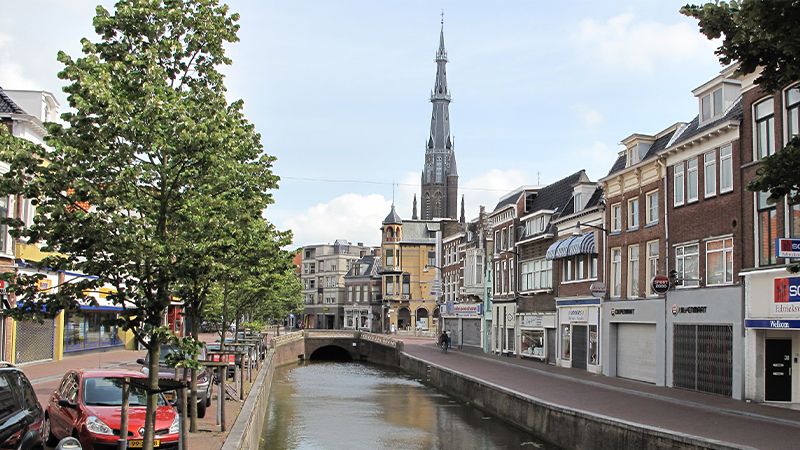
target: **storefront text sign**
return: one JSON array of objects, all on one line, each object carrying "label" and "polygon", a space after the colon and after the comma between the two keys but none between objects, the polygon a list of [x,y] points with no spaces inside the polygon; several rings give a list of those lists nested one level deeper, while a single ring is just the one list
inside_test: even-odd
[{"label": "storefront text sign", "polygon": [[679,314],[703,314],[707,313],[707,306],[697,306],[679,307],[673,304],[672,309],[673,316],[677,316]]},{"label": "storefront text sign", "polygon": [[543,316],[520,316],[520,326],[523,327],[540,328],[544,326]]},{"label": "storefront text sign", "polygon": [[772,329],[800,329],[800,320],[745,320],[745,328]]},{"label": "storefront text sign", "polygon": [[790,278],[778,278],[774,280],[774,302],[777,303],[800,302],[800,277],[792,277]]},{"label": "storefront text sign", "polygon": [[775,244],[775,256],[778,258],[800,258],[800,239],[777,238]]},{"label": "storefront text sign", "polygon": [[570,308],[568,314],[568,318],[570,322],[586,322],[588,314],[586,308]]},{"label": "storefront text sign", "polygon": [[631,315],[635,314],[635,309],[631,308],[611,308],[611,316],[626,315]]},{"label": "storefront text sign", "polygon": [[476,304],[454,304],[452,308],[453,314],[480,314],[482,311],[482,306],[481,302]]}]

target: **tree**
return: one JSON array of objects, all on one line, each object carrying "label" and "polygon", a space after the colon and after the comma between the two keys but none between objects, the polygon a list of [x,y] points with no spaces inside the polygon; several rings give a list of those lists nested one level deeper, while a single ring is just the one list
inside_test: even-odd
[{"label": "tree", "polygon": [[[278,179],[271,175],[272,158],[262,154],[259,136],[241,115],[242,102],[226,103],[223,76],[216,68],[231,62],[225,55],[224,44],[237,41],[238,17],[215,0],[120,0],[113,15],[99,6],[93,23],[101,41],[82,40],[84,57],[74,60],[61,51],[57,57],[65,66],[59,77],[72,83],[64,88],[73,111],[61,115],[68,127],[48,123],[48,149],[26,145],[4,133],[0,133],[0,158],[9,163],[10,171],[0,180],[0,195],[21,195],[38,203],[33,226],[26,228],[19,221],[5,220],[16,236],[32,242],[43,242],[45,251],[54,252],[40,263],[52,269],[77,271],[93,277],[62,285],[56,293],[38,293],[29,277],[16,276],[12,288],[27,306],[14,313],[22,314],[43,309],[51,314],[89,300],[87,292],[111,286],[110,300],[124,309],[117,324],[133,331],[138,341],[147,348],[150,358],[149,394],[143,448],[153,449],[160,344],[168,342],[171,334],[161,318],[180,284],[194,276],[181,258],[206,244],[186,227],[187,218],[214,216],[201,206],[212,188],[247,161],[253,171],[268,177],[239,186],[242,197],[260,191]],[[256,205],[261,197],[253,195],[248,205]],[[208,258],[200,264],[214,265]]]},{"label": "tree", "polygon": [[[772,94],[799,80],[800,75],[800,35],[796,32],[800,24],[800,1],[771,1],[746,0],[739,2],[707,3],[701,6],[688,4],[681,9],[681,13],[698,19],[701,33],[713,40],[724,36],[722,44],[715,52],[723,64],[738,63],[737,75],[760,73],[754,82],[765,92]],[[782,150],[761,160],[762,164],[757,170],[757,178],[748,184],[747,190],[769,192],[769,203],[775,203],[787,196],[790,205],[800,203],[800,138],[794,136]],[[800,263],[789,266],[790,272],[800,272]]]}]

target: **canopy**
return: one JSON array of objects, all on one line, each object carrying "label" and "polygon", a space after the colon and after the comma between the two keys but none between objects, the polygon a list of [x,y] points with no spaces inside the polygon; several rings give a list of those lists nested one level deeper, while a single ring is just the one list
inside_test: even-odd
[{"label": "canopy", "polygon": [[546,259],[550,260],[572,256],[580,254],[590,254],[597,253],[594,241],[594,232],[561,240],[554,243],[549,247],[546,253]]}]

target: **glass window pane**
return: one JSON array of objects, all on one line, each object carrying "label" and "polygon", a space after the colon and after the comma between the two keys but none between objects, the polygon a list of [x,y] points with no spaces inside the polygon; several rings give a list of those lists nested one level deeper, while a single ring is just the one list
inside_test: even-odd
[{"label": "glass window pane", "polygon": [[755,110],[756,119],[761,119],[769,115],[772,115],[774,111],[774,103],[771,98],[756,105]]},{"label": "glass window pane", "polygon": [[796,87],[793,88],[789,90],[788,90],[786,95],[787,99],[787,104],[788,106],[792,106],[795,104],[800,103],[800,88]]},{"label": "glass window pane", "polygon": [[714,111],[714,116],[722,114],[723,110],[722,89],[718,89],[713,93]]},{"label": "glass window pane", "polygon": [[712,116],[711,107],[711,99],[710,95],[708,95],[703,97],[701,101],[702,111],[702,121],[708,120]]}]

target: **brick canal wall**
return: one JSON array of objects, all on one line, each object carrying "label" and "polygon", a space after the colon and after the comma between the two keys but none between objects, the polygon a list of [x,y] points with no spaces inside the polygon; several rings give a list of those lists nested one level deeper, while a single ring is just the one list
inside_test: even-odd
[{"label": "brick canal wall", "polygon": [[428,362],[402,352],[399,356],[399,368],[444,392],[558,446],[568,449],[621,449],[654,450],[695,449],[742,449],[719,442],[676,433],[669,433],[664,430],[623,421],[588,412],[567,409],[503,387]]}]

